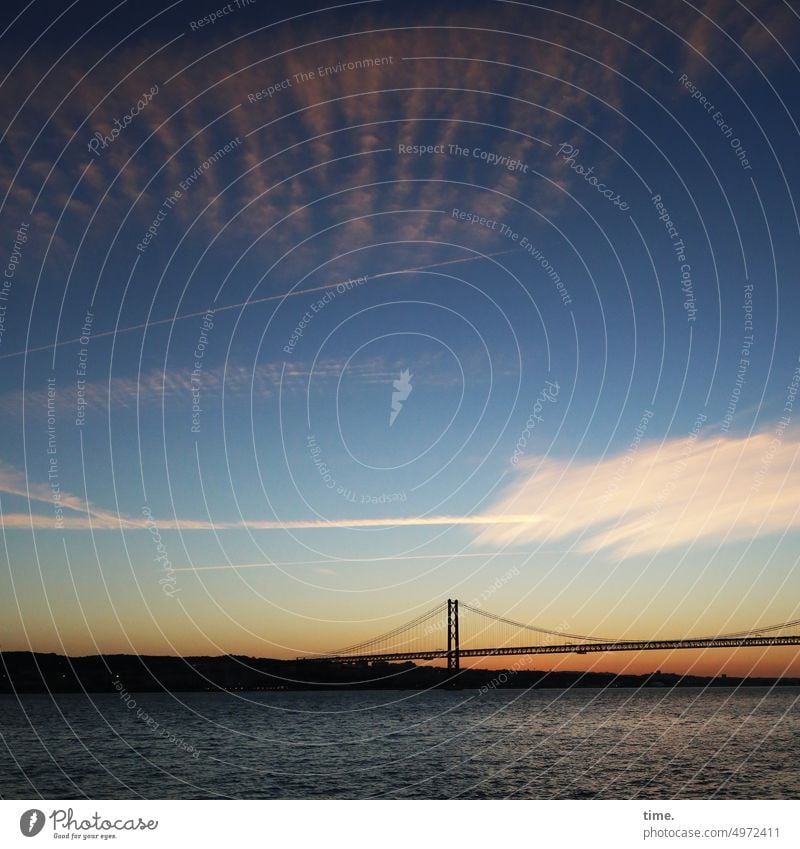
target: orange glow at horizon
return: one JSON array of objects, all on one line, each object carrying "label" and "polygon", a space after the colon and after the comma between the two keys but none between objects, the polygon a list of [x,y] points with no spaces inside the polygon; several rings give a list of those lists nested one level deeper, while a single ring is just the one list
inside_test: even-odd
[{"label": "orange glow at horizon", "polygon": [[462,659],[462,668],[587,672],[608,672],[623,675],[642,675],[657,672],[680,675],[747,677],[800,677],[800,647],[777,646],[734,649],[717,648],[711,649],[686,649],[663,651],[616,652],[584,654],[527,655]]}]

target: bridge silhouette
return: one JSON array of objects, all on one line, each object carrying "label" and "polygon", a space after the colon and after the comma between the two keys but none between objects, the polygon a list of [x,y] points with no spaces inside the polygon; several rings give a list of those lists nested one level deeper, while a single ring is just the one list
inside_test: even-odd
[{"label": "bridge silhouette", "polygon": [[625,640],[581,635],[537,627],[492,614],[475,606],[449,599],[412,620],[372,639],[333,652],[297,658],[303,661],[347,664],[446,659],[448,671],[458,675],[462,658],[495,656],[665,650],[686,649],[800,646],[800,619],[739,632],[706,636],[642,640]]}]

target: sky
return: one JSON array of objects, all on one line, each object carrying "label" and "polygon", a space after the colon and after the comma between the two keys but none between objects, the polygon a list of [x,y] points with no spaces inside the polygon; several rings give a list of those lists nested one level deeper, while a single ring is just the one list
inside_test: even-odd
[{"label": "sky", "polygon": [[[4,3],[0,31],[8,68],[2,87],[0,349],[0,648],[66,653],[233,654],[287,658],[336,648],[388,630],[449,598],[480,600],[485,610],[544,628],[638,640],[737,632],[798,619],[800,357],[798,95],[800,15],[784,2],[445,3],[371,2],[278,6],[266,3],[78,3]],[[797,650],[773,649],[537,658],[536,668],[800,675]]]}]

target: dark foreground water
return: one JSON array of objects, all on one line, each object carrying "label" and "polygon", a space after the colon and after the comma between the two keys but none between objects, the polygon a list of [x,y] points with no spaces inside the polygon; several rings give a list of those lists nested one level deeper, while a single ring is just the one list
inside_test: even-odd
[{"label": "dark foreground water", "polygon": [[294,693],[186,694],[135,694],[126,701],[118,695],[0,697],[0,797],[178,798],[215,797],[274,798],[638,798],[796,798],[800,791],[800,689],[742,689],[514,691]]}]

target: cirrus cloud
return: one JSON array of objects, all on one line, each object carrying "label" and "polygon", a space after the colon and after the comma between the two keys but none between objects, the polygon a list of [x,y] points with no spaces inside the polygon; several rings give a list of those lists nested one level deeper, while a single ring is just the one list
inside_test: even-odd
[{"label": "cirrus cloud", "polygon": [[746,436],[719,436],[703,433],[656,443],[642,443],[637,450],[598,460],[565,460],[531,457],[521,467],[492,512],[536,515],[538,521],[511,525],[493,525],[480,534],[480,541],[495,545],[527,543],[578,536],[577,551],[589,553],[604,551],[620,558],[700,543],[720,544],[793,528],[800,524],[800,476],[796,473],[800,446],[800,429],[788,429],[783,420],[773,430]]},{"label": "cirrus cloud", "polygon": [[[773,430],[746,436],[696,434],[661,442],[643,443],[625,453],[596,460],[575,460],[534,457],[522,462],[500,499],[481,514],[330,518],[321,519],[281,518],[200,519],[173,517],[155,520],[160,528],[183,531],[212,530],[276,531],[441,526],[468,526],[480,528],[475,541],[498,548],[576,537],[575,551],[586,553],[604,552],[618,558],[654,553],[698,543],[719,545],[800,527],[800,477],[796,474],[800,456],[800,428],[789,429],[784,418]],[[68,512],[60,525],[62,529],[131,530],[146,528],[145,520],[103,510],[65,492],[61,503]],[[47,485],[24,486],[19,474],[5,467],[0,475],[0,492],[28,498],[30,504],[53,500]],[[2,515],[3,528],[52,529],[53,517],[28,512]]]}]

